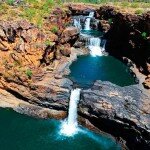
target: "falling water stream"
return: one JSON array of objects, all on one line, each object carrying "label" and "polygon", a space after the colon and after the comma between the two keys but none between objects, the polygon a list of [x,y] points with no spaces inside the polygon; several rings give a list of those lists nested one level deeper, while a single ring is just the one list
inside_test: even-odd
[{"label": "falling water stream", "polygon": [[77,29],[82,29],[80,19],[79,17],[77,21],[77,19],[74,19],[74,23],[73,23],[75,27],[79,28]]},{"label": "falling water stream", "polygon": [[[82,35],[87,37],[88,41],[87,39],[87,43],[86,43],[91,55],[91,56],[95,57],[98,56],[102,56],[105,50],[105,48],[106,40],[102,40],[101,37],[96,36],[98,37],[93,36],[92,32],[94,33],[90,26],[91,22],[91,20],[94,16],[94,12],[90,12],[85,21],[84,28],[84,30],[81,30],[82,29],[81,22],[79,17],[75,19],[74,18],[74,22],[73,25],[79,29],[80,29],[81,33]],[[98,31],[94,32],[97,33],[98,33]]]},{"label": "falling water stream", "polygon": [[94,16],[94,12],[90,12],[88,17],[87,18],[85,22],[85,28],[83,29],[87,30],[91,30],[90,24],[91,20],[91,18],[95,17]]},{"label": "falling water stream", "polygon": [[78,128],[77,115],[77,107],[80,97],[80,89],[75,89],[71,91],[70,101],[69,103],[69,107],[68,118],[62,123],[61,134],[67,135],[68,136],[72,136],[76,133],[77,133]]},{"label": "falling water stream", "polygon": [[102,56],[104,51],[105,51],[105,43],[103,43],[102,47],[101,45],[102,41],[101,38],[97,37],[93,37],[89,39],[88,43],[88,47],[90,51],[90,54],[95,57],[96,56]]}]

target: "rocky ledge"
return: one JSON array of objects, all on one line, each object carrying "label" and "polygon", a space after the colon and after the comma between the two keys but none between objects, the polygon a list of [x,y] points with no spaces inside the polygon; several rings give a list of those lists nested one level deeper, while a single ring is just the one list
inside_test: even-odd
[{"label": "rocky ledge", "polygon": [[108,82],[97,81],[90,89],[83,90],[81,96],[81,101],[79,107],[79,115],[84,118],[81,122],[87,126],[96,128],[112,135],[118,138],[122,138],[127,143],[125,143],[129,149],[141,149],[148,150],[150,147],[150,104],[149,99],[150,101],[150,96],[144,92],[140,90],[137,86],[133,86],[121,87],[115,85]]}]

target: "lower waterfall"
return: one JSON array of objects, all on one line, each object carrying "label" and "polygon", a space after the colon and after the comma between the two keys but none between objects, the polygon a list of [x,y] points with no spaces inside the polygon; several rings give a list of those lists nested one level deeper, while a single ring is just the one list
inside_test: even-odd
[{"label": "lower waterfall", "polygon": [[70,101],[69,104],[69,108],[68,117],[62,124],[60,133],[67,136],[72,136],[77,133],[78,129],[77,114],[77,106],[80,99],[80,93],[81,89],[75,89],[71,91]]},{"label": "lower waterfall", "polygon": [[[95,37],[93,37],[89,39],[88,44],[89,45],[87,45],[90,51],[90,54],[93,56],[102,56],[104,51],[105,51],[105,44],[106,42],[102,42],[101,38]],[[100,45],[103,43],[104,43],[102,46]]]}]

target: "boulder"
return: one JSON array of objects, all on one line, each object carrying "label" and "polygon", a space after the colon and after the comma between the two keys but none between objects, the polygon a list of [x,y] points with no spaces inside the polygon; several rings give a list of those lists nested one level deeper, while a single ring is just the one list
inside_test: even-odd
[{"label": "boulder", "polygon": [[78,38],[79,32],[78,28],[74,27],[67,27],[63,32],[61,36],[61,41],[60,41],[63,45],[63,43],[67,43],[68,42],[72,44],[72,41],[74,44],[74,41]]},{"label": "boulder", "polygon": [[89,15],[89,12],[94,11],[95,11],[95,7],[83,4],[71,4],[73,5],[68,5],[69,10],[70,10],[72,15],[74,16],[75,15],[87,15],[85,16]]},{"label": "boulder", "polygon": [[65,45],[61,45],[60,48],[60,52],[65,56],[70,56],[71,52],[71,49],[70,44],[63,44]]},{"label": "boulder", "polygon": [[143,84],[146,89],[150,89],[150,75],[149,75],[145,78],[145,82],[144,80]]}]

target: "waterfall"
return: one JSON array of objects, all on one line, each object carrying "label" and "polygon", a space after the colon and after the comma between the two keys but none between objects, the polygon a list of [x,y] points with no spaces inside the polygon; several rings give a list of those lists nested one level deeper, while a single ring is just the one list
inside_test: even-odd
[{"label": "waterfall", "polygon": [[90,26],[91,18],[94,17],[94,12],[90,12],[88,17],[85,22],[85,30],[91,30]]},{"label": "waterfall", "polygon": [[77,21],[77,19],[74,19],[73,25],[79,29],[82,29],[80,21],[80,17]]},{"label": "waterfall", "polygon": [[105,51],[105,45],[106,41],[105,43],[103,39],[103,43],[104,43],[102,47],[101,45],[102,41],[101,38],[95,37],[93,37],[89,39],[88,43],[88,47],[90,51],[90,54],[95,57],[96,56],[102,56],[104,51]]},{"label": "waterfall", "polygon": [[78,129],[77,114],[77,105],[80,99],[80,93],[81,89],[75,89],[71,91],[71,93],[69,105],[68,118],[63,122],[60,133],[67,136],[71,136],[75,134],[75,132],[76,134]]},{"label": "waterfall", "polygon": [[105,50],[106,40],[103,40],[102,51],[103,53]]}]

